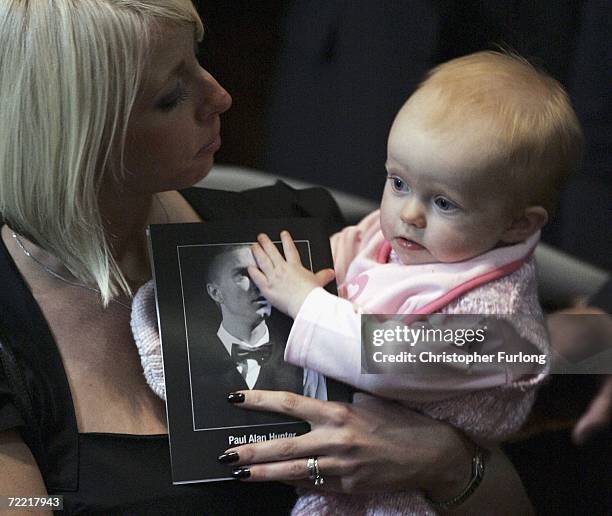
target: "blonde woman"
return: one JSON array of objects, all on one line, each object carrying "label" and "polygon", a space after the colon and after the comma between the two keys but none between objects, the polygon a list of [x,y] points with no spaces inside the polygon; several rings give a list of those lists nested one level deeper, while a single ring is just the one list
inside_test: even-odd
[{"label": "blonde woman", "polygon": [[[208,174],[220,142],[220,117],[231,105],[231,97],[198,63],[193,49],[202,36],[202,25],[190,0],[0,0],[0,213],[2,220],[0,262],[0,493],[12,496],[63,495],[66,513],[139,513],[284,514],[295,501],[292,487],[278,483],[225,483],[172,486],[164,406],[145,382],[129,325],[132,294],[150,278],[144,230],[148,223],[183,222],[256,216],[262,196],[272,198],[278,215],[333,215],[337,209],[323,193],[305,196],[281,186],[260,192],[237,194],[187,188]],[[307,457],[325,456],[330,466],[323,489],[349,492],[419,488],[436,501],[454,500],[473,484],[472,459],[475,447],[450,427],[375,398],[361,397],[352,405],[323,402],[289,394],[251,391],[241,406],[268,409],[304,417],[314,428],[308,436],[243,448],[241,454],[252,466],[240,468],[240,478],[250,481],[280,480],[299,485],[308,485]],[[464,512],[479,510],[492,501],[521,511],[527,503],[515,472],[498,452],[493,452],[480,487],[457,509]]]}]

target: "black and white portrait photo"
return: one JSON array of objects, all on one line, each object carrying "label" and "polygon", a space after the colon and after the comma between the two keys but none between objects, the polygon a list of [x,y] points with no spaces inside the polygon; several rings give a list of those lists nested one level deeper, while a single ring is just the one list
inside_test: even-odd
[{"label": "black and white portrait photo", "polygon": [[[319,270],[333,266],[327,223],[325,219],[303,218],[212,221],[203,223],[163,224],[149,226],[149,235],[163,363],[173,483],[231,480],[231,471],[216,458],[231,446],[306,434],[311,426],[305,421],[275,413],[244,409],[242,404],[228,403],[228,394],[236,391],[263,390],[286,391],[332,401],[350,401],[352,393],[346,385],[325,378],[315,371],[293,366],[283,360],[293,321],[272,306],[251,280],[247,268],[256,265],[250,249],[258,234],[265,233],[273,237],[286,228],[294,237],[302,264],[311,270]],[[325,287],[332,293],[337,292],[333,281]],[[274,242],[282,253],[280,242]]]},{"label": "black and white portrait photo", "polygon": [[[327,391],[324,377],[313,371],[292,366],[284,361],[285,346],[293,321],[273,308],[249,277],[248,267],[256,265],[248,242],[238,243],[190,245],[178,247],[187,341],[194,430],[286,422],[288,418],[267,413],[247,412],[229,405],[226,400],[228,393],[239,390],[256,389],[288,391],[327,400]],[[304,264],[311,264],[308,241],[296,242]]]}]

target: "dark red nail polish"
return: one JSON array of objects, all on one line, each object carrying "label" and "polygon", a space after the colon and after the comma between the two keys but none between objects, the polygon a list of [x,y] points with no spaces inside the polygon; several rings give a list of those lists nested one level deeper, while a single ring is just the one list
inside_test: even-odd
[{"label": "dark red nail polish", "polygon": [[249,468],[239,468],[237,469],[236,469],[232,472],[232,476],[236,479],[245,479],[250,477],[251,473]]},{"label": "dark red nail polish", "polygon": [[227,401],[230,403],[241,403],[245,401],[245,396],[243,393],[235,392],[231,392],[227,397]]},{"label": "dark red nail polish", "polygon": [[222,454],[218,457],[218,461],[223,464],[227,464],[231,463],[236,462],[239,460],[239,454],[236,452],[229,452],[227,453]]}]

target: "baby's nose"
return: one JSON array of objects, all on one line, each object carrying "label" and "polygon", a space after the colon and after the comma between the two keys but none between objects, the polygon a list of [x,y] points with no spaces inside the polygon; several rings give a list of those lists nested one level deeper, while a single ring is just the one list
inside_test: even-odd
[{"label": "baby's nose", "polygon": [[401,220],[405,223],[420,228],[424,228],[426,224],[425,210],[421,203],[413,197],[404,204],[400,213]]}]

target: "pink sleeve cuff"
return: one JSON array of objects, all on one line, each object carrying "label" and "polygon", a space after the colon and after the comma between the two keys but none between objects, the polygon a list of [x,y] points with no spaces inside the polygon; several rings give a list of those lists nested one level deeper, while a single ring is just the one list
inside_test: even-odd
[{"label": "pink sleeve cuff", "polygon": [[329,311],[325,309],[330,303],[334,303],[338,298],[320,287],[312,290],[305,299],[294,321],[286,346],[284,359],[289,363],[301,367],[308,367],[306,364],[315,327],[315,323],[320,322],[324,313]]}]

